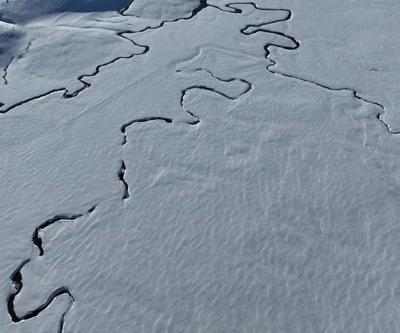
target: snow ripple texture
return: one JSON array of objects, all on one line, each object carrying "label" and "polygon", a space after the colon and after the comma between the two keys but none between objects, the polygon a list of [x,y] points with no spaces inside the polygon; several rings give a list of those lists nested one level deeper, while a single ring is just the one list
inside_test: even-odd
[{"label": "snow ripple texture", "polygon": [[398,4],[394,1],[322,1],[278,0],[231,1],[227,0],[43,1],[9,0],[0,2],[0,201],[2,240],[0,244],[0,333],[64,333],[157,332],[184,333],[400,332],[400,274],[400,208],[399,81]]}]

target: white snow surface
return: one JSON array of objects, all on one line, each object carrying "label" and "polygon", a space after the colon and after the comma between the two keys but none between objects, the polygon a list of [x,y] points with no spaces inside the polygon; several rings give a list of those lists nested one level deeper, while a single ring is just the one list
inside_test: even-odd
[{"label": "white snow surface", "polygon": [[3,0],[0,4],[1,18],[11,21],[25,21],[45,15],[60,12],[89,12],[121,10],[130,5],[131,0],[65,0]]},{"label": "white snow surface", "polygon": [[133,15],[137,16],[155,19],[156,18],[160,18],[166,21],[171,20],[178,19],[185,16],[189,13],[196,9],[200,4],[200,0],[169,0],[165,1],[153,0],[135,0],[129,7],[125,12],[125,15]]},{"label": "white snow surface", "polygon": [[227,0],[187,1],[47,1],[8,0],[0,3],[0,172],[2,241],[0,245],[0,333],[191,332],[207,333],[399,332],[400,209],[399,80],[398,4],[394,1],[336,1],[264,0],[242,3]]}]

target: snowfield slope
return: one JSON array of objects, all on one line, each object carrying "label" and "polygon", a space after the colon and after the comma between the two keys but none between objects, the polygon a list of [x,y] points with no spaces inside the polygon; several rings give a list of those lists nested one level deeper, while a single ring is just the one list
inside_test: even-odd
[{"label": "snowfield slope", "polygon": [[0,3],[0,187],[1,191],[0,294],[0,332],[70,333],[147,332],[272,332],[398,332],[400,328],[398,272],[400,268],[399,244],[400,147],[397,133],[399,68],[396,18],[400,8],[372,0],[330,3],[277,0],[245,2],[222,0],[196,1],[8,1]]}]

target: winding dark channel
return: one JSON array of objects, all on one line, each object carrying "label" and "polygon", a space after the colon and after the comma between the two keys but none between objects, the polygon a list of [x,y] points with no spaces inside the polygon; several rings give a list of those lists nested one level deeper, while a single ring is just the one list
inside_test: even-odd
[{"label": "winding dark channel", "polygon": [[4,85],[8,85],[7,74],[8,76],[8,69],[12,62],[13,62],[14,58],[13,56],[8,63],[6,65],[3,70],[3,74],[1,78],[2,78],[3,82]]},{"label": "winding dark channel", "polygon": [[[75,214],[69,215],[64,214],[60,215],[57,215],[47,220],[37,227],[34,232],[32,236],[32,241],[34,245],[38,248],[39,252],[39,256],[43,256],[44,252],[42,239],[41,239],[40,235],[40,231],[44,230],[45,229],[51,225],[58,222],[66,221],[71,222],[76,220],[84,216],[84,214]],[[96,206],[92,206],[87,212],[89,214],[93,212],[95,210]]]},{"label": "winding dark channel", "polygon": [[[48,298],[45,302],[36,308],[22,315],[17,315],[15,308],[15,300],[17,296],[21,291],[23,287],[22,269],[33,259],[30,258],[23,261],[11,275],[10,278],[14,290],[9,293],[7,300],[7,309],[12,322],[17,323],[31,319],[35,317],[48,308],[53,301],[58,297],[67,294],[70,300],[70,305],[67,310],[63,313],[59,323],[59,333],[63,332],[65,317],[70,308],[75,301],[73,296],[67,287],[61,287],[55,290]],[[88,215],[94,212],[97,206],[96,205],[89,208],[85,214],[68,214],[56,215],[44,222],[36,228],[32,236],[32,244],[39,249],[39,256],[43,256],[44,252],[42,240],[40,236],[40,231],[45,229],[53,224],[66,221],[71,222],[76,220],[86,215]]]},{"label": "winding dark channel", "polygon": [[119,179],[122,183],[124,187],[123,195],[122,196],[122,200],[125,200],[129,198],[130,197],[129,186],[126,180],[125,181],[126,165],[124,160],[121,160],[121,164],[120,168],[118,172],[118,177]]},{"label": "winding dark channel", "polygon": [[128,122],[122,125],[120,129],[120,130],[123,135],[122,145],[124,145],[127,143],[127,139],[126,130],[131,126],[136,123],[143,123],[151,121],[155,121],[158,120],[163,121],[167,123],[171,123],[173,122],[171,118],[161,117],[142,117],[144,118],[139,118]]},{"label": "winding dark channel", "polygon": [[[396,134],[400,134],[400,131],[392,131],[387,123],[382,118],[385,112],[385,108],[381,103],[369,100],[359,95],[358,91],[354,89],[345,87],[341,88],[336,88],[314,81],[305,79],[301,77],[280,72],[275,71],[270,68],[274,66],[278,63],[270,57],[271,53],[270,48],[275,47],[287,50],[296,50],[301,46],[299,41],[295,38],[282,32],[261,28],[264,26],[291,20],[292,18],[292,10],[286,9],[260,8],[255,3],[250,3],[256,8],[260,10],[278,11],[282,11],[287,13],[284,18],[275,20],[264,24],[254,25],[248,25],[240,31],[247,36],[259,32],[264,32],[281,36],[286,38],[294,44],[293,46],[284,46],[273,43],[269,43],[264,46],[265,52],[265,58],[270,62],[266,67],[267,71],[272,74],[287,78],[293,79],[307,83],[323,89],[335,92],[349,92],[354,98],[371,105],[378,107],[381,111],[376,115],[376,119],[381,123],[388,133],[396,135]],[[247,3],[234,3],[225,6],[237,12],[241,12],[240,8],[235,8],[234,5],[243,4]],[[258,28],[251,32],[245,31],[251,28]]]},{"label": "winding dark channel", "polygon": [[[180,102],[181,106],[190,116],[195,119],[191,122],[187,122],[188,125],[196,125],[200,123],[200,118],[184,107],[184,100],[187,93],[192,90],[206,90],[224,97],[230,100],[235,100],[242,96],[246,94],[253,88],[252,84],[248,81],[243,79],[238,78],[234,78],[224,79],[219,77],[210,71],[206,69],[202,68],[198,68],[191,71],[192,72],[204,71],[211,75],[211,77],[221,82],[226,83],[237,81],[244,83],[246,85],[246,89],[238,95],[230,96],[214,88],[204,85],[194,85],[187,87],[181,91],[181,95]],[[184,71],[180,70],[177,70],[178,73]]]},{"label": "winding dark channel", "polygon": [[[37,100],[55,93],[63,92],[63,98],[67,99],[75,97],[79,95],[83,91],[92,86],[90,83],[84,80],[86,78],[93,77],[99,74],[102,68],[110,65],[122,59],[130,59],[136,56],[145,54],[149,51],[149,47],[145,45],[140,45],[123,35],[131,33],[131,31],[117,32],[118,36],[127,40],[134,45],[143,48],[143,51],[139,53],[133,53],[127,56],[121,56],[113,59],[103,64],[97,65],[93,73],[81,75],[76,79],[82,83],[82,87],[70,93],[67,88],[56,88],[46,92],[21,101],[14,104],[2,110],[0,108],[0,114],[5,114],[18,107],[33,101]],[[4,106],[4,104],[0,102],[0,107]]]}]

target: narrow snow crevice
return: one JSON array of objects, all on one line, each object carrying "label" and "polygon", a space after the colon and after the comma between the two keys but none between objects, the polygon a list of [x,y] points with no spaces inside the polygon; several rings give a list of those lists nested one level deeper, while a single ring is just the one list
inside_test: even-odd
[{"label": "narrow snow crevice", "polygon": [[[131,126],[138,123],[142,123],[156,121],[162,121],[169,124],[173,123],[172,119],[164,117],[153,117],[149,116],[151,117],[146,117],[135,119],[124,124],[119,128],[123,136],[122,143],[121,141],[122,147],[126,145],[128,141],[127,136],[127,129]],[[127,200],[130,196],[129,184],[125,178],[126,172],[127,167],[125,162],[122,158],[120,168],[118,172],[118,178],[122,183],[124,188],[122,198],[122,200]]]},{"label": "narrow snow crevice", "polygon": [[[44,252],[42,238],[41,240],[40,232],[45,229],[51,225],[55,223],[67,221],[70,222],[74,221],[84,216],[84,214],[74,214],[70,215],[66,214],[60,214],[62,215],[57,215],[47,220],[37,227],[34,232],[32,236],[32,241],[34,245],[38,248],[39,252],[39,256],[43,256]],[[88,214],[92,213],[95,210],[96,206],[91,207],[87,212]]]},{"label": "narrow snow crevice", "polygon": [[[5,67],[4,67],[2,76],[1,77],[3,81],[4,86],[5,85],[8,85],[7,74],[8,76],[8,71],[9,67],[14,60],[14,57],[12,57]],[[1,108],[1,104],[0,106]]]},{"label": "narrow snow crevice", "polygon": [[138,44],[130,39],[123,35],[130,33],[130,31],[125,31],[121,32],[118,32],[117,35],[122,38],[127,40],[135,46],[140,47],[144,50],[139,53],[133,53],[127,56],[120,56],[113,59],[105,63],[96,66],[95,71],[91,74],[87,74],[81,75],[76,79],[84,85],[81,88],[71,93],[66,90],[64,94],[64,98],[70,98],[75,97],[84,90],[92,86],[90,83],[83,79],[93,77],[100,73],[101,68],[108,66],[122,59],[130,59],[134,57],[134,56],[146,54],[149,50],[148,46]]},{"label": "narrow snow crevice", "polygon": [[129,186],[126,180],[125,181],[126,165],[124,161],[122,159],[120,168],[118,172],[118,176],[119,180],[123,183],[124,189],[122,197],[123,201],[124,200],[128,199],[130,197]]},{"label": "narrow snow crevice", "polygon": [[[60,296],[67,294],[70,300],[70,305],[66,311],[63,314],[60,320],[59,327],[59,333],[63,332],[64,323],[65,317],[70,308],[75,301],[73,296],[67,287],[61,287],[55,290],[47,299],[44,303],[34,309],[27,312],[21,315],[17,314],[15,307],[15,299],[21,291],[23,287],[23,283],[22,270],[26,265],[32,261],[32,257],[23,261],[11,275],[10,278],[14,290],[9,293],[7,300],[7,309],[12,322],[17,323],[31,319],[37,316],[49,307],[54,300]],[[43,242],[39,232],[56,223],[71,222],[77,220],[85,215],[93,213],[98,205],[94,205],[84,214],[81,213],[77,214],[64,214],[56,215],[44,222],[36,228],[32,236],[32,244],[39,249],[39,256],[44,256]]]},{"label": "narrow snow crevice", "polygon": [[[195,68],[197,69],[189,70],[176,70],[176,72],[181,73],[186,72],[184,73],[204,72],[208,73],[211,77],[223,83],[229,83],[237,81],[245,84],[247,86],[246,87],[243,92],[238,95],[229,96],[229,95],[223,93],[218,91],[215,89],[204,86],[192,86],[185,89],[186,90],[197,87],[199,89],[205,89],[221,95],[231,100],[234,100],[245,94],[249,92],[253,87],[252,83],[244,79],[238,78],[229,78],[225,79],[218,76],[213,73],[209,70],[204,68]],[[182,102],[182,97],[181,100]]]},{"label": "narrow snow crevice", "polygon": [[[248,25],[240,31],[247,36],[259,32],[264,32],[280,36],[288,39],[295,45],[291,46],[284,46],[273,43],[268,43],[264,46],[265,52],[265,58],[270,62],[266,67],[267,71],[275,75],[278,75],[282,77],[298,80],[326,90],[337,92],[347,92],[352,93],[353,97],[365,103],[376,106],[382,110],[378,113],[376,117],[379,122],[383,125],[387,132],[391,134],[400,134],[400,131],[392,131],[387,123],[382,118],[385,112],[384,106],[378,102],[372,101],[360,96],[358,91],[350,88],[336,88],[314,81],[297,76],[275,71],[271,68],[277,65],[276,61],[270,58],[271,53],[270,48],[273,47],[280,48],[286,50],[295,50],[301,47],[300,41],[293,37],[282,32],[262,28],[265,26],[291,20],[292,18],[292,11],[285,9],[267,9],[259,8],[256,4],[252,3],[255,8],[262,10],[284,11],[288,14],[284,18],[275,20],[271,22],[257,25]],[[235,9],[233,5],[238,4],[245,4],[243,3],[227,4],[226,7]],[[236,10],[240,11],[240,9],[236,9]],[[252,28],[254,29],[248,32]]]},{"label": "narrow snow crevice", "polygon": [[142,123],[151,121],[155,121],[159,120],[163,121],[167,123],[172,123],[172,119],[164,117],[143,117],[145,118],[140,118],[130,121],[126,123],[121,126],[120,130],[123,135],[122,145],[125,145],[127,142],[127,137],[126,132],[129,127],[136,123]]},{"label": "narrow snow crevice", "polygon": [[19,60],[25,58],[28,54],[32,45],[32,41],[29,41],[27,45],[24,49],[23,53],[19,54],[17,58]]},{"label": "narrow snow crevice", "polygon": [[[46,92],[29,98],[18,102],[2,110],[0,108],[0,114],[5,114],[18,107],[28,103],[48,96],[55,93],[63,92],[63,97],[67,99],[75,97],[79,95],[83,91],[92,86],[90,82],[85,81],[85,77],[86,78],[94,77],[99,74],[102,68],[110,65],[122,59],[130,59],[135,56],[142,55],[148,52],[150,47],[142,45],[136,43],[123,35],[127,34],[132,32],[130,31],[117,32],[118,36],[127,40],[135,46],[140,47],[144,50],[139,53],[132,53],[127,56],[120,56],[113,59],[105,63],[96,66],[94,72],[90,74],[84,74],[77,77],[77,80],[82,83],[82,87],[70,93],[67,88],[56,88]],[[4,106],[4,104],[0,102],[0,107]]]},{"label": "narrow snow crevice", "polygon": [[384,106],[378,102],[372,101],[360,96],[356,90],[349,88],[338,88],[330,87],[326,85],[313,81],[302,78],[297,76],[274,71],[268,68],[274,64],[267,66],[267,70],[272,74],[281,76],[287,78],[298,80],[315,86],[323,89],[335,92],[347,92],[351,93],[353,97],[363,102],[377,107],[381,110],[376,116],[377,120],[381,123],[388,133],[396,135],[400,133],[400,131],[395,131],[391,130],[388,124],[382,118],[385,112],[386,112]]},{"label": "narrow snow crevice", "polygon": [[[182,109],[186,112],[195,119],[191,122],[187,122],[188,125],[198,125],[200,122],[200,118],[189,110],[185,108],[184,103],[185,98],[188,92],[192,90],[206,90],[224,97],[230,100],[235,100],[248,93],[254,86],[248,81],[243,79],[237,78],[232,78],[224,79],[216,75],[210,71],[206,69],[202,68],[197,68],[190,71],[184,71],[187,72],[196,72],[203,71],[207,73],[214,79],[223,83],[229,83],[237,81],[245,84],[246,88],[240,93],[236,95],[229,95],[225,93],[218,90],[218,89],[205,85],[192,85],[183,89],[182,88],[180,102]],[[182,70],[177,70],[178,73],[183,72]]]}]

